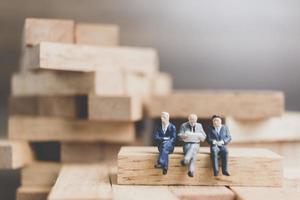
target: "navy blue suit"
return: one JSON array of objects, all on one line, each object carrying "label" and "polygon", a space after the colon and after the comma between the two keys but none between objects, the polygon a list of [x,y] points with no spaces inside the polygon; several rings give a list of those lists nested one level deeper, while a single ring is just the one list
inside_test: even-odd
[{"label": "navy blue suit", "polygon": [[[215,176],[217,176],[218,172],[218,156],[220,155],[222,162],[222,170],[223,174],[227,172],[228,172],[228,154],[227,145],[231,140],[231,136],[228,127],[224,125],[223,124],[221,128],[219,132],[219,134],[212,125],[208,129],[207,138],[207,142],[208,142],[210,146],[212,163],[213,171]],[[220,146],[216,145],[213,144],[213,140],[220,141],[224,140],[224,144]]]},{"label": "navy blue suit", "polygon": [[170,122],[165,133],[163,132],[161,123],[157,128],[156,126],[156,128],[153,135],[153,138],[158,147],[159,153],[159,157],[157,161],[157,163],[161,165],[163,169],[167,170],[168,168],[168,160],[169,162],[168,155],[171,153],[173,153],[174,147],[174,145],[176,141],[176,127],[171,123]]}]

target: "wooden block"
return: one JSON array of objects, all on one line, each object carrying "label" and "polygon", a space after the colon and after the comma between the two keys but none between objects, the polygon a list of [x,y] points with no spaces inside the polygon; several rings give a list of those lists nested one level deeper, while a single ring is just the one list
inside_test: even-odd
[{"label": "wooden block", "polygon": [[102,122],[83,120],[78,120],[57,118],[45,117],[15,116],[9,117],[9,138],[14,139],[18,139],[32,141],[53,141],[76,142],[98,142],[121,143],[128,143],[134,141],[135,135],[134,124],[130,122]]},{"label": "wooden block", "polygon": [[61,162],[66,163],[93,163],[101,161],[105,161],[107,162],[116,164],[117,162],[117,156],[119,151],[121,147],[121,145],[112,144],[96,143],[62,143],[61,146]]},{"label": "wooden block", "polygon": [[266,199],[266,198],[274,200],[280,200],[284,199],[289,200],[298,200],[300,197],[300,192],[295,191],[294,189],[279,188],[265,187],[231,187],[232,191],[236,194],[236,199],[239,200],[253,200]]},{"label": "wooden block", "polygon": [[157,53],[154,49],[150,48],[126,47],[104,47],[83,45],[79,45],[56,43],[42,42],[34,48],[32,55],[35,59],[27,66],[32,69],[43,69],[60,70],[69,71],[92,72],[104,66],[113,68],[114,67],[120,68],[129,71],[145,74],[152,74],[158,70],[158,58]]},{"label": "wooden block", "polygon": [[300,192],[300,172],[299,165],[292,168],[284,168],[284,182],[283,187],[286,188],[293,188]]},{"label": "wooden block", "polygon": [[220,200],[234,200],[235,198],[234,193],[229,189],[225,187],[221,186],[170,186],[169,188],[179,199],[190,200],[198,199],[213,200],[217,199]]},{"label": "wooden block", "polygon": [[74,21],[72,20],[52,19],[30,18],[26,18],[25,22],[24,31],[24,44],[27,45],[31,46],[36,45],[43,41],[52,42],[69,43],[73,43],[74,41]]},{"label": "wooden block", "polygon": [[159,199],[170,200],[178,200],[180,199],[169,190],[168,186],[144,186],[124,185],[118,185],[116,179],[116,174],[113,174],[109,177],[111,177],[112,188],[113,194],[113,199],[116,200],[139,200],[141,199],[146,200],[150,200],[157,199],[159,196]]},{"label": "wooden block", "polygon": [[64,72],[41,71],[37,72],[25,72],[14,74],[12,78],[11,88],[13,96],[41,96],[64,95],[85,95],[93,91],[94,91],[95,75],[92,73],[65,72]]},{"label": "wooden block", "polygon": [[124,71],[118,67],[113,67],[105,66],[96,70],[94,76],[94,89],[92,93],[101,96],[122,95],[126,95],[124,79]]},{"label": "wooden block", "polygon": [[233,142],[238,143],[243,143],[278,142],[290,141],[291,142],[300,141],[300,112],[286,112],[280,117],[276,117],[267,119],[251,121],[241,120],[237,120],[231,117],[226,117],[226,123],[229,127],[232,135],[234,138]]},{"label": "wooden block", "polygon": [[39,161],[41,162],[34,162],[27,166],[21,170],[21,184],[22,186],[35,187],[39,187],[43,186],[44,187],[49,188],[54,185],[55,182],[57,178],[61,167],[61,163],[51,162],[43,162]]},{"label": "wooden block", "polygon": [[24,115],[47,116],[58,117],[71,118],[87,118],[87,97],[83,96],[34,96],[16,97],[12,96],[9,100],[9,115]]},{"label": "wooden block", "polygon": [[166,95],[171,94],[173,86],[173,82],[172,78],[170,74],[163,72],[159,72],[161,73],[158,73],[152,77],[152,94],[155,95]]},{"label": "wooden block", "polygon": [[30,163],[33,159],[33,155],[28,143],[19,141],[5,140],[0,140],[0,169],[17,169],[25,166]]},{"label": "wooden block", "polygon": [[284,96],[282,92],[270,91],[217,91],[209,90],[187,91],[181,90],[183,91],[177,91],[169,95],[159,96],[154,96],[151,100],[147,107],[147,109],[151,117],[159,117],[162,111],[168,111],[171,118],[178,118],[182,117],[186,118],[191,113],[195,113],[201,118],[210,118],[213,114],[217,114],[225,116],[230,116],[241,119],[258,119],[279,116],[283,115],[284,107]]},{"label": "wooden block", "polygon": [[283,141],[275,142],[266,142],[260,141],[262,142],[251,142],[247,143],[245,142],[239,143],[235,143],[235,142],[230,145],[233,147],[237,147],[256,148],[265,148],[270,150],[282,156],[283,158],[283,166],[286,167],[293,167],[300,166],[300,142],[298,141],[293,141],[287,142],[289,141],[281,142]]},{"label": "wooden block", "polygon": [[85,23],[77,23],[75,26],[75,43],[80,44],[94,45],[105,46],[118,46],[120,42],[119,33],[119,25],[109,24]]},{"label": "wooden block", "polygon": [[[213,177],[209,148],[201,146],[196,165],[195,177],[191,179],[187,175],[187,169],[181,166],[180,162],[183,158],[182,148],[178,147],[175,148],[175,152],[169,156],[169,168],[167,176],[162,175],[162,170],[153,168],[158,156],[157,147],[122,147],[118,155],[118,184],[129,184],[138,185],[142,184],[149,185],[216,185],[220,186],[224,185],[229,186],[281,186],[283,177],[282,172],[282,157],[268,150],[264,149],[230,148],[229,153],[229,169],[231,176],[223,176]],[[254,172],[256,176],[252,176]]]},{"label": "wooden block", "polygon": [[16,198],[16,200],[47,200],[47,197],[49,192],[51,188],[50,187],[32,186],[22,186],[17,189]]},{"label": "wooden block", "polygon": [[108,169],[107,167],[98,164],[90,165],[81,165],[67,165],[63,166],[60,172],[57,180],[48,197],[48,200],[66,200],[77,199],[86,200],[93,199],[97,200],[104,199],[112,199],[112,190],[109,178]]},{"label": "wooden block", "polygon": [[141,101],[139,97],[129,96],[101,96],[89,95],[88,100],[88,114],[89,119],[93,120],[114,121],[136,121],[141,120],[142,116],[142,106]]},{"label": "wooden block", "polygon": [[142,97],[142,100],[145,101],[150,98],[151,92],[151,77],[153,76],[147,76],[142,74],[126,73],[124,76],[124,82],[126,94],[131,95],[139,96]]}]

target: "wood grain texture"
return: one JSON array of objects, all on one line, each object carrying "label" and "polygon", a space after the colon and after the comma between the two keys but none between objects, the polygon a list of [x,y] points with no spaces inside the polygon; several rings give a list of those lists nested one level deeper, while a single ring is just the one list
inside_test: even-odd
[{"label": "wood grain texture", "polygon": [[221,186],[170,186],[169,188],[179,199],[184,200],[193,200],[197,199],[214,200],[234,200],[235,196],[233,192],[229,189],[225,187]]},{"label": "wood grain texture", "polygon": [[171,118],[187,117],[189,113],[194,113],[198,115],[198,117],[205,118],[210,118],[212,115],[217,114],[225,116],[225,117],[230,116],[241,119],[259,119],[278,116],[282,115],[284,111],[284,96],[282,92],[272,91],[246,91],[206,90],[201,90],[195,91],[183,90],[181,91],[176,91],[171,94],[162,96],[154,96],[151,100],[147,107],[147,109],[151,117],[159,117],[162,111],[168,111]]},{"label": "wood grain texture", "polygon": [[160,72],[153,76],[152,81],[152,92],[150,92],[154,95],[164,95],[171,94],[173,87],[173,81],[171,75],[165,72]]},{"label": "wood grain texture", "polygon": [[141,120],[142,116],[142,104],[140,98],[135,96],[102,96],[88,95],[88,118],[91,120],[114,121],[136,121]]},{"label": "wood grain texture", "polygon": [[48,195],[50,191],[51,187],[35,186],[22,186],[18,188],[16,194],[16,200],[47,200]]},{"label": "wood grain texture", "polygon": [[80,44],[94,45],[105,46],[118,46],[120,42],[120,38],[119,34],[120,30],[119,31],[119,26],[114,24],[108,24],[88,23],[77,23],[75,26],[75,43]]},{"label": "wood grain texture", "polygon": [[157,53],[154,49],[150,48],[126,47],[105,47],[82,45],[43,42],[36,46],[31,56],[35,58],[32,63],[28,64],[28,68],[35,69],[45,69],[69,71],[92,72],[102,67],[119,67],[127,71],[145,74],[152,74],[158,70],[158,58]]},{"label": "wood grain texture", "polygon": [[0,140],[0,169],[10,169],[10,170],[14,169],[18,169],[27,165],[33,160],[33,153],[28,143],[26,142],[21,141],[5,140],[1,139],[3,140]]},{"label": "wood grain texture", "polygon": [[134,141],[135,135],[134,124],[130,122],[98,122],[94,121],[82,120],[67,119],[46,117],[13,116],[9,118],[9,138],[14,139],[18,139],[32,141],[49,141],[82,142],[97,142],[120,143],[129,143]]},{"label": "wood grain texture", "polygon": [[53,19],[31,18],[26,18],[25,20],[24,31],[24,39],[23,44],[31,46],[36,45],[43,41],[52,42],[69,43],[73,43],[74,41],[74,30],[75,26],[73,20]]},{"label": "wood grain texture", "polygon": [[17,97],[11,96],[9,100],[9,115],[23,115],[46,116],[53,117],[72,118],[87,118],[87,97],[83,96],[33,96]]},{"label": "wood grain texture", "polygon": [[[167,176],[162,176],[162,170],[153,168],[158,156],[158,151],[156,147],[122,147],[118,155],[118,184],[134,184],[138,185],[142,184],[149,185],[215,185],[248,186],[281,186],[283,177],[282,172],[282,158],[277,154],[265,149],[229,148],[229,170],[232,175],[228,177],[219,175],[218,177],[213,177],[209,148],[205,147],[200,148],[196,165],[195,177],[191,178],[187,176],[187,169],[181,166],[180,162],[183,157],[182,148],[176,147],[175,152],[169,156],[169,168]],[[253,172],[255,172],[255,176],[253,176]]]},{"label": "wood grain texture", "polygon": [[112,163],[116,164],[117,162],[117,156],[119,151],[121,147],[121,145],[115,144],[93,143],[73,143],[75,142],[69,143],[65,143],[65,142],[61,144],[61,162],[66,163],[93,163],[103,161]]},{"label": "wood grain texture", "polygon": [[86,95],[89,93],[94,91],[95,82],[94,73],[65,72],[47,71],[30,72],[26,71],[27,72],[18,73],[14,74],[11,81],[11,90],[13,96],[38,96],[67,95]]},{"label": "wood grain texture", "polygon": [[55,182],[58,176],[59,172],[61,168],[61,163],[52,162],[36,161],[23,168],[21,171],[21,184],[22,186],[35,187],[39,187],[43,186],[44,187],[49,188],[54,185]]},{"label": "wood grain texture", "polygon": [[89,165],[83,165],[67,165],[63,166],[60,172],[57,180],[48,197],[48,200],[73,200],[77,199],[86,200],[90,199],[97,200],[108,199],[112,199],[112,190],[109,178],[109,171],[107,167],[102,165],[97,164]]},{"label": "wood grain texture", "polygon": [[234,138],[233,143],[255,143],[278,142],[291,142],[300,141],[300,112],[286,112],[280,117],[276,117],[260,120],[248,121],[250,120],[237,120],[231,117],[226,117],[226,123],[230,128],[231,133]]},{"label": "wood grain texture", "polygon": [[294,189],[282,188],[262,187],[231,187],[232,191],[236,194],[236,199],[239,200],[254,200],[263,199],[282,200],[282,199],[289,200],[299,200],[300,196],[300,192],[299,192]]},{"label": "wood grain texture", "polygon": [[168,186],[146,186],[126,185],[118,185],[116,179],[116,173],[115,175],[114,173],[110,175],[111,183],[112,183],[113,197],[114,200],[141,200],[139,199],[148,200],[158,199],[171,200],[178,200],[180,199],[169,190]]}]

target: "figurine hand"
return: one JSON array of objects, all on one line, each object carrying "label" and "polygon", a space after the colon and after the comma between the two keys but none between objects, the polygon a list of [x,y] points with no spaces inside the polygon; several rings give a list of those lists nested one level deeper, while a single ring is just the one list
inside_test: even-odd
[{"label": "figurine hand", "polygon": [[169,137],[163,137],[163,140],[169,140],[171,138]]},{"label": "figurine hand", "polygon": [[221,146],[225,143],[224,142],[222,139],[221,141],[217,141],[217,145],[220,146]]},{"label": "figurine hand", "polygon": [[189,137],[185,134],[183,134],[179,137],[182,139],[187,139]]},{"label": "figurine hand", "polygon": [[218,143],[216,142],[218,141],[214,140],[212,141],[213,145],[216,145]]}]

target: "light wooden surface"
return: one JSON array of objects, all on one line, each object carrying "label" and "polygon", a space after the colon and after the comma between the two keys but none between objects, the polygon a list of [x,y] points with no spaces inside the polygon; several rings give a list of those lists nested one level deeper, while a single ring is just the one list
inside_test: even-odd
[{"label": "light wooden surface", "polygon": [[165,72],[160,72],[153,76],[152,81],[152,92],[150,92],[154,95],[167,95],[171,93],[173,88],[173,81],[171,75]]},{"label": "light wooden surface", "polygon": [[[183,158],[182,148],[178,147],[175,148],[175,153],[169,156],[169,168],[167,176],[162,175],[162,170],[153,168],[158,156],[158,151],[156,147],[122,147],[118,156],[118,184],[133,184],[160,185],[172,185],[176,184],[183,185],[210,185],[253,186],[281,186],[283,177],[282,172],[282,158],[277,154],[265,149],[229,148],[229,170],[232,176],[221,176],[221,170],[218,177],[213,177],[209,148],[205,147],[201,147],[198,156],[194,178],[187,177],[187,168],[181,166],[180,162]],[[255,172],[255,176],[253,176],[253,172]]]},{"label": "light wooden surface", "polygon": [[74,28],[75,28],[73,20],[53,19],[31,18],[26,18],[24,28],[24,44],[26,45],[30,45],[30,46],[38,44],[43,41],[53,42],[68,43],[73,43],[74,41]]},{"label": "light wooden surface", "polygon": [[188,90],[180,90],[172,93],[172,94],[161,96],[154,96],[151,100],[147,107],[147,109],[151,117],[159,117],[162,111],[166,111],[170,113],[170,118],[179,118],[181,117],[186,118],[190,113],[194,113],[198,115],[198,117],[205,118],[211,118],[212,115],[217,114],[225,116],[225,117],[230,116],[241,119],[257,119],[280,116],[284,113],[284,96],[282,92],[272,91],[256,91],[246,90],[242,91],[228,90]]},{"label": "light wooden surface", "polygon": [[54,141],[93,142],[98,142],[121,143],[128,143],[134,141],[135,135],[134,124],[130,122],[103,122],[83,120],[64,119],[60,118],[42,117],[18,116],[11,116],[9,119],[9,127],[8,125],[10,139],[19,139],[31,141]]},{"label": "light wooden surface", "polygon": [[47,200],[47,197],[49,192],[51,188],[51,187],[33,186],[22,186],[18,188],[16,194],[16,200]]},{"label": "light wooden surface", "polygon": [[234,193],[229,189],[223,186],[170,186],[169,188],[179,199],[184,200],[193,200],[197,199],[210,200],[234,200],[235,198]]},{"label": "light wooden surface", "polygon": [[146,74],[152,74],[158,70],[158,58],[157,53],[154,49],[150,48],[128,47],[104,47],[84,45],[80,45],[56,43],[43,42],[36,46],[31,55],[34,59],[32,63],[29,63],[28,68],[37,69],[42,69],[61,70],[68,71],[91,72],[96,70],[104,66],[108,67],[119,67],[124,70],[129,71]]},{"label": "light wooden surface", "polygon": [[283,166],[286,167],[299,167],[300,169],[300,141],[296,141],[274,142],[266,142],[260,141],[262,142],[253,142],[245,143],[247,142],[239,143],[232,143],[231,146],[234,147],[258,148],[265,148],[277,153],[283,157]]},{"label": "light wooden surface", "polygon": [[232,191],[236,194],[236,199],[239,200],[258,200],[263,199],[282,200],[299,200],[300,198],[300,192],[298,192],[294,189],[282,188],[262,187],[231,187]]},{"label": "light wooden surface", "polygon": [[90,120],[114,121],[136,121],[141,120],[142,116],[142,104],[140,98],[136,96],[104,96],[88,95],[88,116]]},{"label": "light wooden surface", "polygon": [[77,23],[75,26],[75,43],[80,44],[94,45],[105,46],[118,46],[120,42],[120,38],[119,34],[120,30],[119,31],[119,26],[114,24],[107,24],[87,23]]},{"label": "light wooden surface", "polygon": [[94,74],[92,73],[65,72],[47,71],[31,72],[25,71],[27,72],[17,73],[12,76],[11,85],[12,96],[41,96],[62,95],[85,95],[94,90],[95,84]]},{"label": "light wooden surface", "polygon": [[21,185],[24,186],[32,187],[37,186],[35,187],[40,187],[42,186],[47,188],[53,186],[56,180],[58,175],[61,168],[61,163],[54,162],[36,161],[23,168],[21,171]]},{"label": "light wooden surface", "polygon": [[226,117],[226,123],[230,129],[232,135],[234,139],[232,142],[235,143],[248,143],[253,142],[251,143],[272,142],[282,142],[287,141],[291,142],[300,141],[300,112],[286,112],[280,117],[276,117],[260,120],[251,121],[245,120],[237,120],[231,117]]},{"label": "light wooden surface", "polygon": [[37,96],[15,97],[11,96],[9,100],[9,115],[23,115],[46,116],[53,117],[74,118],[80,118],[87,117],[87,97],[81,96]]},{"label": "light wooden surface", "polygon": [[120,149],[121,145],[115,144],[93,143],[67,143],[65,142],[61,144],[61,162],[66,163],[92,163],[102,161],[107,161],[111,163],[117,163],[117,156]]},{"label": "light wooden surface", "polygon": [[126,185],[118,185],[116,179],[116,174],[111,174],[110,176],[112,185],[113,197],[114,200],[141,200],[139,199],[148,200],[158,199],[169,200],[179,200],[180,198],[178,197],[169,190],[168,186],[146,186]]},{"label": "light wooden surface", "polygon": [[27,165],[33,160],[33,153],[28,143],[23,141],[19,141],[7,140],[1,139],[0,142],[0,169],[18,169]]},{"label": "light wooden surface", "polygon": [[99,200],[106,199],[112,199],[112,190],[109,178],[108,168],[102,165],[97,164],[91,165],[83,165],[64,165],[61,170],[59,174],[58,178],[48,197],[48,200],[73,200],[78,199],[82,200],[87,199]]},{"label": "light wooden surface", "polygon": [[286,188],[293,188],[297,191],[300,192],[300,165],[292,167],[288,167],[284,168],[284,182],[283,187]]}]

